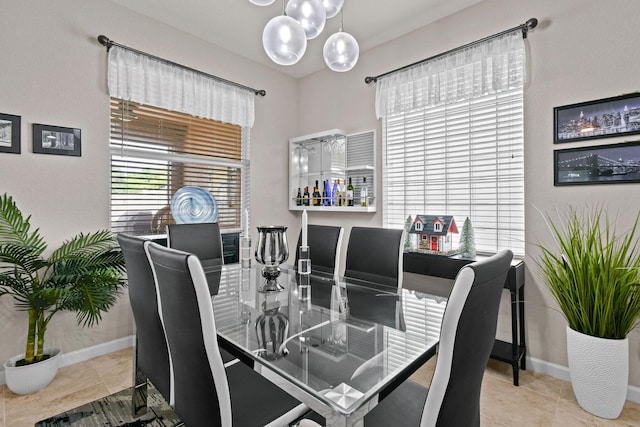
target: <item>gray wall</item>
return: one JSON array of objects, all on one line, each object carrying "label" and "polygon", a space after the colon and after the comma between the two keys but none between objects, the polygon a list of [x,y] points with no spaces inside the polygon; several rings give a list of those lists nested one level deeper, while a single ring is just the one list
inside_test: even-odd
[{"label": "gray wall", "polygon": [[[256,99],[256,124],[252,131],[252,225],[279,223],[290,227],[290,241],[297,237],[300,215],[287,211],[287,138],[339,127],[350,133],[372,129],[378,130],[378,163],[380,167],[380,125],[374,114],[375,87],[363,84],[364,75],[374,75],[447,50],[537,17],[542,23],[529,37],[530,77],[525,93],[525,181],[527,262],[527,337],[532,357],[566,367],[565,322],[537,275],[535,266],[536,242],[548,242],[548,232],[536,208],[548,211],[560,203],[584,204],[596,201],[621,214],[619,227],[627,227],[640,207],[638,184],[553,188],[552,145],[552,107],[638,91],[637,18],[640,14],[640,2],[629,0],[600,1],[592,0],[535,1],[489,0],[362,54],[356,67],[346,74],[322,71],[298,81],[103,0],[34,0],[27,2],[3,2],[3,24],[0,29],[4,57],[0,69],[0,112],[22,116],[22,155],[0,154],[0,193],[10,192],[53,247],[77,232],[107,227],[109,206],[108,97],[106,89],[106,51],[94,39],[102,33],[119,42],[254,87],[267,89],[268,97]],[[71,314],[53,320],[48,342],[68,352],[131,335],[132,322],[126,297],[104,319],[101,326],[90,329],[77,328]],[[31,153],[31,123],[79,127],[84,141],[82,158],[35,154]],[[0,361],[22,351],[27,315],[14,312],[10,298],[0,298]],[[345,245],[351,225],[382,225],[382,210],[374,214],[340,214],[312,213],[310,223],[340,224],[346,227]],[[640,387],[640,331],[634,330],[630,337],[630,384]],[[593,143],[621,142],[624,138],[611,138]],[[589,144],[571,143],[562,148]],[[378,200],[382,197],[378,180]]]}]

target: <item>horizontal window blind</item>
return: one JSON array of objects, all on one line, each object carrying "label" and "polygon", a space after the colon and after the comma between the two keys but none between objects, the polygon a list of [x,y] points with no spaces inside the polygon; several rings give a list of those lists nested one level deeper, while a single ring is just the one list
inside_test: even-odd
[{"label": "horizontal window blind", "polygon": [[[444,105],[425,107],[407,112],[389,115],[383,121],[383,214],[385,227],[403,227],[407,217],[419,214],[441,215],[453,215],[460,231],[466,217],[470,217],[474,230],[476,251],[490,253],[509,248],[517,255],[524,255],[524,181],[523,140],[523,88],[516,88]],[[453,246],[457,248],[459,235],[453,234]]]},{"label": "horizontal window blind", "polygon": [[119,99],[111,98],[111,225],[112,231],[148,235],[165,233],[167,224],[174,223],[169,206],[173,194],[179,189],[186,185],[203,187],[215,197],[218,210],[218,219],[221,229],[240,230],[243,209],[248,208],[249,180],[249,156],[248,129],[234,125]]}]

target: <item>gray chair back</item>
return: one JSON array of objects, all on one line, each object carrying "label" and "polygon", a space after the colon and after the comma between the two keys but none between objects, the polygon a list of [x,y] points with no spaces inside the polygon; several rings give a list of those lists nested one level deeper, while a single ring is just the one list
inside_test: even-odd
[{"label": "gray chair back", "polygon": [[502,292],[513,256],[511,250],[505,250],[489,258],[469,264],[461,269],[457,276],[445,310],[441,328],[437,362],[425,404],[421,423],[421,427],[440,426],[480,426],[480,393],[483,375],[494,344],[499,306]]},{"label": "gray chair back", "polygon": [[384,284],[402,289],[402,270],[404,230],[400,229],[394,229],[367,227],[352,227],[350,234],[346,257],[346,266],[344,276]]},{"label": "gray chair back", "polygon": [[158,310],[156,290],[152,271],[144,247],[149,241],[125,234],[119,234],[117,238],[120,245],[125,262],[128,280],[129,298],[136,327],[136,341],[137,367],[151,382],[168,402],[172,403],[170,368],[170,360],[164,331]]},{"label": "gray chair back", "polygon": [[173,368],[174,400],[174,409],[179,418],[188,426],[230,426],[232,417],[229,390],[225,369],[218,346],[212,303],[203,269],[197,257],[192,254],[167,248],[151,242],[146,249],[156,282],[160,314],[166,335]]},{"label": "gray chair back", "polygon": [[218,223],[195,223],[191,224],[171,224],[167,225],[167,246],[176,249],[196,255],[199,259],[204,267],[215,265],[222,265],[224,261],[223,247],[220,230]]}]

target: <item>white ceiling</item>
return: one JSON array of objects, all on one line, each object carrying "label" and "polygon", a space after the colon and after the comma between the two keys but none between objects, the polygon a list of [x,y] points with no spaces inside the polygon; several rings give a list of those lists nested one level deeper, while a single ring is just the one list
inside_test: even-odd
[{"label": "white ceiling", "polygon": [[[328,20],[324,30],[317,38],[309,40],[305,55],[298,63],[290,66],[281,66],[274,63],[269,59],[263,49],[261,40],[263,28],[270,19],[283,13],[284,0],[277,0],[270,6],[257,6],[246,0],[110,0],[113,2],[176,28],[255,61],[266,65],[296,78],[301,78],[318,71],[326,67],[322,58],[322,48],[326,39],[340,28],[340,14]],[[354,36],[358,41],[361,53],[365,51],[465,8],[483,0],[345,0],[344,11],[344,30]],[[126,41],[114,40],[125,45]]]}]

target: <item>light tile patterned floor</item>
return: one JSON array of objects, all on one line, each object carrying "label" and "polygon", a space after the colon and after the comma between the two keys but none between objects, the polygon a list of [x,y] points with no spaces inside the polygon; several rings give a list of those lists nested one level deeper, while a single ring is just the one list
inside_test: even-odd
[{"label": "light tile patterned floor", "polygon": [[[562,427],[585,426],[640,426],[640,404],[627,401],[619,419],[614,421],[600,419],[582,410],[574,399],[570,383],[530,371],[521,371],[519,388],[511,384],[511,369],[509,365],[491,360],[484,378],[481,400],[482,426],[541,426]],[[126,349],[60,369],[54,381],[44,390],[28,396],[15,395],[4,386],[0,386],[0,427],[32,427],[36,421],[49,417],[131,386],[131,349]],[[430,382],[435,363],[433,359],[415,373],[411,379],[426,385]]]}]

